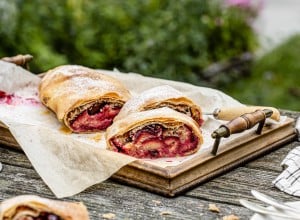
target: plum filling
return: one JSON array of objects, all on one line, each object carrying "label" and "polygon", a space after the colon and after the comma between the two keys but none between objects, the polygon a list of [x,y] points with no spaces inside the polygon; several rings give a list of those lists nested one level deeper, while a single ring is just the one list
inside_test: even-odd
[{"label": "plum filling", "polygon": [[63,219],[58,216],[52,213],[46,212],[42,212],[36,217],[35,217],[28,215],[18,217],[17,220],[61,220]]},{"label": "plum filling", "polygon": [[122,104],[118,103],[100,102],[102,103],[96,103],[84,110],[73,119],[70,123],[71,128],[75,131],[73,132],[78,132],[95,131],[104,130],[112,124],[114,118],[119,112],[122,106]]},{"label": "plum filling", "polygon": [[151,158],[172,157],[188,155],[188,154],[196,149],[198,144],[198,140],[197,136],[193,134],[192,130],[187,126],[183,124],[179,126],[174,127],[165,127],[160,124],[150,124],[145,126],[134,129],[128,132],[123,135],[117,136],[111,139],[110,142],[114,149],[112,150],[119,152],[135,157],[140,158]]}]

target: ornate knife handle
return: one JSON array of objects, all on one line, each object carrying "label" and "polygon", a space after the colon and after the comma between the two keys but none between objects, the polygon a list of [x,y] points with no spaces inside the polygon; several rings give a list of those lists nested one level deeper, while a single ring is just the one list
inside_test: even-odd
[{"label": "ornate knife handle", "polygon": [[263,110],[256,110],[255,112],[251,113],[247,113],[240,116],[232,120],[226,124],[222,125],[211,134],[212,138],[216,139],[215,140],[211,154],[216,155],[220,143],[220,139],[223,137],[228,138],[231,134],[240,133],[253,127],[258,123],[259,123],[259,125],[256,131],[257,134],[261,134],[266,118],[271,116],[273,113],[273,111],[269,109],[265,109]]}]

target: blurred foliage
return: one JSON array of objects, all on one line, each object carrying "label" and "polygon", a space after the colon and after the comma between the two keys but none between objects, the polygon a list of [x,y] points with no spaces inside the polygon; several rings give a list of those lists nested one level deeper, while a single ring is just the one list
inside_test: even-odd
[{"label": "blurred foliage", "polygon": [[253,13],[247,13],[247,9],[242,9],[238,7],[227,7],[219,0],[178,0],[174,1],[164,0],[113,0],[109,1],[103,0],[64,0],[60,1],[46,0],[0,0],[0,57],[28,53],[34,55],[34,60],[31,64],[31,70],[36,73],[41,72],[62,64],[80,64],[94,68],[111,69],[116,68],[124,72],[136,72],[157,77],[189,82],[200,85],[206,84],[202,73],[203,69],[215,62],[226,60],[246,52],[252,52],[257,45],[256,36],[252,29],[251,24]]},{"label": "blurred foliage", "polygon": [[293,36],[281,45],[275,48],[271,51],[258,59],[254,63],[251,75],[243,80],[238,80],[234,83],[223,89],[230,95],[245,103],[255,105],[261,105],[274,106],[282,109],[286,109],[300,111],[300,55],[299,51],[300,45],[300,35]]}]

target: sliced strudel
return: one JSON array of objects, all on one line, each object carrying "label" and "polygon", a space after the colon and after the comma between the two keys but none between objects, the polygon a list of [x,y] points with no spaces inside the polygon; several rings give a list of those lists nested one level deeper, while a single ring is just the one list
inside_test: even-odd
[{"label": "sliced strudel", "polygon": [[145,91],[138,95],[133,97],[127,101],[119,113],[115,120],[125,117],[133,112],[145,111],[146,110],[164,107],[168,107],[185,114],[193,118],[197,122],[200,127],[203,122],[201,108],[197,105],[189,98],[181,92],[168,85],[161,86],[155,87]]},{"label": "sliced strudel", "polygon": [[126,117],[114,121],[114,123],[107,129],[106,138],[108,149],[138,158],[153,158],[172,157],[189,155],[196,152],[200,147],[203,142],[202,135],[197,123],[191,117],[166,107],[155,109],[139,112],[133,112]]},{"label": "sliced strudel", "polygon": [[48,71],[42,80],[39,89],[39,96],[43,104],[56,113],[58,120],[62,121],[74,132],[79,133],[99,131],[104,130],[111,125],[115,116],[117,115],[124,104],[131,96],[129,91],[116,79],[89,68],[75,65],[64,65]]},{"label": "sliced strudel", "polygon": [[89,220],[89,217],[87,209],[82,203],[68,202],[47,199],[32,195],[24,195],[5,200],[0,204],[0,220]]}]

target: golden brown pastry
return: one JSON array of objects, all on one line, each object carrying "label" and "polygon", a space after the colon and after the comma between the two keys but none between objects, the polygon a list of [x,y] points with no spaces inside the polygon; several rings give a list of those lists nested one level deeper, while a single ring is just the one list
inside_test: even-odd
[{"label": "golden brown pastry", "polygon": [[129,99],[125,104],[119,113],[116,117],[115,120],[125,117],[133,112],[145,111],[146,110],[164,107],[168,107],[185,114],[193,118],[197,122],[200,127],[203,122],[201,108],[195,104],[192,100],[179,91],[168,85],[163,85],[146,90],[140,94]]},{"label": "golden brown pastry", "polygon": [[47,199],[32,195],[24,195],[5,200],[0,204],[0,220],[89,220],[89,217],[87,209],[82,203],[68,202]]},{"label": "golden brown pastry", "polygon": [[125,117],[115,121],[107,130],[106,135],[107,147],[111,150],[129,155],[138,158],[152,158],[173,157],[190,155],[198,150],[203,142],[202,135],[197,123],[190,117],[167,107],[155,109],[139,112],[134,112]]},{"label": "golden brown pastry", "polygon": [[86,67],[75,65],[63,65],[48,71],[42,80],[39,87],[39,96],[43,104],[55,112],[59,121],[63,121],[68,128],[77,133],[86,132],[91,132],[104,130],[109,126],[110,126],[114,118],[119,112],[123,105],[131,96],[128,90],[116,79],[92,69]]}]

